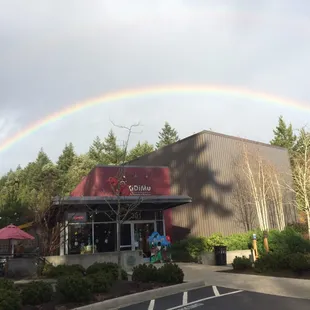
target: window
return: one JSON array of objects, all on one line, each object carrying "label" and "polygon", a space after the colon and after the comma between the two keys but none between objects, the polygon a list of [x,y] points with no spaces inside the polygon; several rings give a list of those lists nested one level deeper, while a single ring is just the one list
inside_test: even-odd
[{"label": "window", "polygon": [[105,224],[96,224],[94,225],[95,245],[96,252],[112,252],[116,250],[116,223],[109,223]]},{"label": "window", "polygon": [[79,254],[92,253],[92,225],[90,224],[71,224],[69,225],[68,226],[68,254]]},{"label": "window", "polygon": [[115,213],[111,210],[111,211],[102,212],[102,211],[95,213],[94,214],[94,222],[107,222],[116,221],[116,217]]}]

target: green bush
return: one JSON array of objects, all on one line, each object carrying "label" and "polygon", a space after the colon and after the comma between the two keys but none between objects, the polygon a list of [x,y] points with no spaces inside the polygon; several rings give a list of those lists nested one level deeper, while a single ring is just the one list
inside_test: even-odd
[{"label": "green bush", "polygon": [[52,285],[43,281],[33,281],[28,284],[24,286],[21,293],[22,303],[25,305],[39,305],[50,301],[52,297],[53,293],[53,290]]},{"label": "green bush", "polygon": [[288,259],[287,255],[283,255],[282,253],[276,252],[275,253],[271,252],[270,253],[266,253],[262,255],[255,261],[254,266],[256,271],[258,272],[273,271],[277,271],[284,270],[289,268]]},{"label": "green bush", "polygon": [[171,247],[171,253],[173,261],[186,262],[199,262],[202,253],[206,252],[210,252],[214,251],[214,246],[226,245],[225,239],[222,235],[218,233],[219,234],[214,234],[208,238],[204,237],[189,237],[183,240],[173,243]]},{"label": "green bush", "polygon": [[227,247],[227,251],[244,250],[251,249],[252,247],[252,236],[253,232],[246,232],[248,233],[233,234],[229,236],[225,237],[225,243]]},{"label": "green bush", "polygon": [[82,266],[78,264],[75,264],[67,266],[73,274],[74,273],[85,275],[86,273],[86,269]]},{"label": "green bush", "polygon": [[207,238],[203,237],[190,237],[188,238],[187,239],[186,250],[193,259],[198,260],[201,254],[206,251],[207,244],[206,242]]},{"label": "green bush", "polygon": [[159,278],[159,273],[157,268],[153,265],[149,264],[150,265],[145,264],[141,264],[133,268],[132,280],[136,282],[144,282],[142,283],[151,282],[158,282]]},{"label": "green bush", "polygon": [[305,271],[309,271],[310,269],[310,258],[309,254],[299,253],[293,253],[288,256],[288,261],[290,269],[295,272],[300,274],[304,272]]},{"label": "green bush", "polygon": [[251,269],[252,267],[252,263],[250,259],[244,256],[240,257],[238,257],[236,256],[233,261],[232,265],[234,270],[242,270]]},{"label": "green bush", "polygon": [[102,271],[97,273],[88,275],[87,278],[88,279],[91,286],[91,292],[94,293],[104,293],[108,291],[112,287],[114,280],[113,275],[110,273],[102,272]]},{"label": "green bush", "polygon": [[176,264],[171,263],[167,263],[158,269],[158,278],[160,283],[172,284],[176,284],[183,283],[184,278],[184,274],[182,269]]},{"label": "green bush", "polygon": [[189,253],[189,252],[187,247],[189,242],[188,238],[183,240],[172,243],[171,248],[171,256],[173,261],[184,262],[196,262],[199,260],[198,259],[193,253]]},{"label": "green bush", "polygon": [[15,290],[15,287],[14,282],[8,279],[2,278],[0,278],[0,289],[9,290]]},{"label": "green bush", "polygon": [[291,228],[296,232],[302,235],[304,235],[308,234],[308,227],[307,223],[303,223],[298,222],[294,223],[291,223],[287,225],[287,228]]},{"label": "green bush", "polygon": [[[270,252],[276,252],[284,254],[282,255],[287,255],[293,253],[298,253],[296,252],[305,253],[310,252],[310,242],[304,239],[302,235],[294,230],[292,227],[287,227],[282,231],[274,230],[270,230],[268,234],[269,234],[268,239],[269,248]],[[257,239],[259,254],[265,253],[263,242],[263,235]]]},{"label": "green bush", "polygon": [[[224,237],[221,233],[216,233],[207,238],[205,237],[192,237],[173,243],[171,248],[172,258],[174,261],[187,262],[199,262],[201,254],[205,252],[214,252],[214,246],[227,246],[227,251],[238,250],[246,250],[252,248],[252,236],[254,232],[256,234],[257,246],[259,255],[263,255],[266,254],[263,241],[264,239],[262,230],[256,230],[238,234],[234,234]],[[275,253],[280,253],[285,256],[291,253],[310,253],[310,240],[305,240],[302,234],[302,229],[297,225],[290,225],[282,231],[275,230],[271,230],[268,232],[269,236],[268,237],[269,251]]]},{"label": "green bush", "polygon": [[[115,263],[108,262],[98,263],[96,262],[87,268],[86,273],[87,275],[94,274],[99,272],[103,272],[110,273],[113,277],[114,281],[118,279],[118,265]],[[128,276],[126,272],[122,268],[121,273],[122,280],[128,280]]]},{"label": "green bush", "polygon": [[21,301],[20,296],[17,290],[12,290],[1,288],[0,289],[0,310],[20,310],[22,306],[21,305]]},{"label": "green bush", "polygon": [[65,276],[58,279],[57,284],[57,290],[63,297],[65,302],[87,302],[91,300],[91,294],[92,286],[89,280],[85,277],[77,276],[78,275],[73,275],[71,276]]},{"label": "green bush", "polygon": [[55,278],[70,275],[76,274],[78,275],[82,275],[85,273],[85,269],[80,265],[74,264],[76,265],[62,265],[54,266],[50,264],[45,264],[42,271],[42,275],[47,277],[50,278]]},{"label": "green bush", "polygon": [[221,233],[215,233],[210,236],[211,237],[206,238],[206,251],[209,252],[213,252],[215,246],[227,246],[227,242],[226,237],[225,239]]}]

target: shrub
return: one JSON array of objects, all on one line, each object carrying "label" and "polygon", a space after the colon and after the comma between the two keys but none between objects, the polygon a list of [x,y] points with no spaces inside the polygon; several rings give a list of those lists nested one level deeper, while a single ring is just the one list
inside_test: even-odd
[{"label": "shrub", "polygon": [[252,263],[250,259],[244,256],[240,257],[238,257],[236,256],[233,261],[232,265],[234,270],[244,270],[252,268]]},{"label": "shrub", "polygon": [[55,278],[63,276],[71,275],[75,274],[79,275],[83,275],[85,273],[85,269],[80,265],[75,264],[73,265],[62,265],[54,266],[50,264],[45,264],[43,268],[42,275],[43,275],[50,278]]},{"label": "shrub", "polygon": [[[94,274],[100,272],[110,273],[113,277],[114,281],[118,279],[118,265],[115,263],[108,262],[98,263],[97,262],[88,267],[86,271],[87,275]],[[128,276],[126,272],[122,268],[121,272],[122,280],[128,280]]]},{"label": "shrub", "polygon": [[291,228],[296,232],[304,236],[304,235],[308,234],[308,227],[307,223],[295,222],[296,223],[291,223],[287,225],[287,228]]},{"label": "shrub", "polygon": [[167,263],[158,269],[159,282],[169,284],[176,284],[183,283],[184,278],[184,274],[182,269],[176,264],[171,263]]},{"label": "shrub", "polygon": [[206,251],[209,252],[213,252],[215,246],[225,246],[227,245],[227,241],[223,236],[221,233],[216,233],[214,234],[213,234],[209,237],[206,240]]},{"label": "shrub", "polygon": [[21,308],[21,301],[19,293],[15,290],[11,290],[2,288],[0,288],[0,310],[20,310]]},{"label": "shrub", "polygon": [[38,267],[38,269],[41,269],[41,274],[44,276],[49,277],[53,277],[54,275],[55,266],[51,265],[53,264],[45,263],[44,265],[43,263],[41,267]]},{"label": "shrub", "polygon": [[[292,227],[288,227],[281,231],[273,230],[269,231],[268,243],[270,252],[277,252],[286,255],[299,252],[302,253],[310,252],[310,242],[304,239],[302,235],[294,230]],[[263,238],[257,241],[258,245],[258,249],[260,254],[265,252],[263,245]]]},{"label": "shrub", "polygon": [[234,234],[227,237],[225,237],[225,242],[227,246],[227,251],[244,250],[251,249],[252,247],[252,241],[251,243],[252,233],[254,232],[248,232],[246,233],[238,234]]},{"label": "shrub", "polygon": [[222,235],[218,233],[219,234],[214,234],[208,238],[204,237],[189,237],[183,240],[173,243],[171,247],[171,251],[172,259],[176,261],[185,262],[199,262],[202,253],[206,252],[210,252],[214,251],[214,246],[226,245],[225,239]]},{"label": "shrub", "polygon": [[67,266],[73,274],[74,273],[85,275],[86,273],[86,271],[84,267],[78,264],[75,264]]},{"label": "shrub", "polygon": [[186,250],[190,256],[191,257],[195,260],[199,260],[200,255],[204,252],[206,251],[207,243],[206,244],[207,238],[203,237],[190,237],[185,241],[187,241],[186,248]]},{"label": "shrub", "polygon": [[76,276],[78,275],[73,275],[71,276],[66,276],[58,279],[57,284],[57,289],[60,294],[61,292],[61,294],[66,302],[85,302],[90,301],[91,297],[91,292],[92,286],[90,282],[85,278],[87,277]]},{"label": "shrub", "polygon": [[15,290],[15,287],[14,282],[8,279],[2,278],[0,278],[0,289],[9,290]]},{"label": "shrub", "polygon": [[150,265],[145,264],[141,264],[133,268],[132,280],[138,282],[155,282],[159,280],[159,273],[157,268],[153,265],[149,264]]},{"label": "shrub", "polygon": [[289,268],[287,256],[280,253],[275,253],[269,252],[271,253],[266,253],[262,255],[254,262],[255,270],[259,272],[270,271],[277,271],[287,269]]},{"label": "shrub", "polygon": [[[194,253],[189,253],[188,245],[189,241],[188,239],[186,239],[172,243],[171,248],[171,256],[174,261],[183,262],[197,262],[198,260]],[[204,251],[203,249],[202,253]]]},{"label": "shrub", "polygon": [[305,271],[310,270],[310,258],[309,254],[299,253],[293,253],[288,256],[288,262],[290,269],[297,273],[301,274],[302,273]]},{"label": "shrub", "polygon": [[88,275],[87,278],[89,281],[91,288],[91,292],[94,293],[102,293],[106,292],[111,288],[114,281],[113,277],[111,274],[111,273],[102,272],[98,272],[98,273]]},{"label": "shrub", "polygon": [[53,290],[52,285],[43,281],[34,281],[24,286],[21,293],[22,303],[25,305],[39,305],[50,301],[52,297],[53,293]]}]

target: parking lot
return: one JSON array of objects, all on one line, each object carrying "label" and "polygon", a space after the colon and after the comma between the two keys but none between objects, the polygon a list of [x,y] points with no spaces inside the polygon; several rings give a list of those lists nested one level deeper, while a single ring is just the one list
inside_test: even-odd
[{"label": "parking lot", "polygon": [[207,286],[202,288],[196,289],[181,293],[133,305],[118,309],[121,310],[170,310],[211,309],[247,310],[275,309],[288,310],[310,310],[310,300],[285,297],[264,294],[246,291],[236,290],[221,287],[211,286]]}]

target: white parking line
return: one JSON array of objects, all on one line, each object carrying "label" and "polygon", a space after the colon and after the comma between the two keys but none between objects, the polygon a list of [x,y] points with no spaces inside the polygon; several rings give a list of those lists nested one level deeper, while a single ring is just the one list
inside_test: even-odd
[{"label": "white parking line", "polygon": [[212,299],[219,298],[226,296],[243,292],[243,290],[237,290],[239,291],[235,291],[227,293],[221,295],[208,297],[198,300],[191,302],[184,306],[184,305],[173,307],[166,310],[186,310],[193,309],[197,307],[202,306],[201,302]]},{"label": "white parking line", "polygon": [[215,296],[220,296],[220,294],[216,286],[212,286],[213,291]]},{"label": "white parking line", "polygon": [[183,295],[182,305],[186,305],[188,302],[188,292],[184,292]]},{"label": "white parking line", "polygon": [[155,305],[155,300],[151,300],[149,305],[148,310],[153,310]]}]

